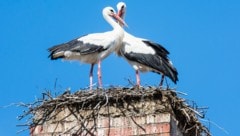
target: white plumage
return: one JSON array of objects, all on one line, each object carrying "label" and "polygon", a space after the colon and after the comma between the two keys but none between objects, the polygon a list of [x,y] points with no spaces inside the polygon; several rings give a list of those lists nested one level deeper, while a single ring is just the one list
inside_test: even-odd
[{"label": "white plumage", "polygon": [[[146,46],[146,44],[141,41],[146,40],[146,39],[137,38],[134,36],[126,32],[124,34],[124,40],[123,40],[125,51],[126,53],[130,53],[134,51],[134,52],[138,53],[147,54],[152,54],[152,55],[156,53],[154,49],[148,46]],[[133,45],[137,45],[137,47],[132,45],[134,44],[133,43],[135,44]]]},{"label": "white plumage", "polygon": [[108,23],[113,27],[113,30],[108,32],[100,33],[89,34],[59,45],[54,46],[48,49],[50,53],[49,57],[53,60],[61,58],[68,60],[78,60],[84,63],[86,63],[91,64],[90,75],[90,89],[92,89],[92,78],[93,74],[92,73],[94,64],[98,63],[98,79],[99,87],[103,86],[102,85],[101,76],[101,61],[105,58],[111,53],[120,48],[124,36],[124,32],[122,28],[114,19],[115,19],[120,22],[121,25],[125,25],[125,22],[118,16],[117,15],[112,7],[107,7],[103,9],[103,16]]},{"label": "white plumage", "polygon": [[[138,38],[124,31],[123,45],[122,45],[121,49],[117,51],[118,54],[126,59],[133,67],[136,71],[136,73],[137,85],[140,86],[140,80],[139,71],[144,72],[150,71],[155,72],[159,74],[162,74],[162,79],[160,82],[160,87],[162,84],[164,75],[168,76],[175,84],[178,80],[178,76],[177,78],[178,73],[176,69],[172,64],[172,63],[168,58],[168,56],[166,56],[170,53],[162,46],[161,45],[142,38]],[[126,5],[124,2],[120,2],[117,4],[118,14],[123,19],[126,13]]]}]

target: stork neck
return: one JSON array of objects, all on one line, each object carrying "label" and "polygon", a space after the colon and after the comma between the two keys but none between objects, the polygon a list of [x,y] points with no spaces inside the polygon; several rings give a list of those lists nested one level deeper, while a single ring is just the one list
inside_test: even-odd
[{"label": "stork neck", "polygon": [[114,30],[120,30],[118,29],[122,30],[122,27],[111,17],[107,15],[103,15],[106,21],[112,26]]}]

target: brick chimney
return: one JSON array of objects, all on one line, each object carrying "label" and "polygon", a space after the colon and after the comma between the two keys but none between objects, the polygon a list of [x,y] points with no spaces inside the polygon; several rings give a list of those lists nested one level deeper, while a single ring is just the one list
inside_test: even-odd
[{"label": "brick chimney", "polygon": [[45,98],[42,104],[36,106],[33,113],[34,115],[30,131],[31,136],[84,136],[88,135],[99,136],[151,136],[209,136],[210,134],[207,129],[199,122],[197,117],[191,108],[185,104],[184,99],[179,98],[173,90],[162,90],[155,88],[144,88],[140,89],[128,88],[113,88],[106,90],[98,90],[93,92],[83,91],[79,91],[73,94],[65,93],[55,98]]}]

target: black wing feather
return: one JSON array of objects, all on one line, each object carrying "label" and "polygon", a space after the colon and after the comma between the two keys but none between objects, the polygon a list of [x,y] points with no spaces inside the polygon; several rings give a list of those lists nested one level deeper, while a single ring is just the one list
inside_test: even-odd
[{"label": "black wing feather", "polygon": [[178,81],[178,73],[177,71],[170,62],[166,55],[165,57],[155,54],[157,55],[147,54],[136,53],[130,52],[131,53],[126,53],[122,47],[121,52],[124,56],[126,58],[131,61],[136,62],[151,68],[155,70],[153,72],[159,73],[159,74],[161,73],[168,77],[175,83]]},{"label": "black wing feather", "polygon": [[64,58],[64,56],[59,56],[58,58],[54,58],[53,55],[58,52],[64,51],[68,51],[77,52],[83,55],[84,55],[96,52],[100,52],[106,50],[107,50],[107,48],[103,48],[103,46],[96,45],[88,43],[87,44],[83,44],[83,41],[79,41],[78,39],[80,38],[76,38],[76,39],[69,41],[69,42],[57,45],[54,46],[48,49],[48,50],[50,53],[49,57],[52,59]]},{"label": "black wing feather", "polygon": [[169,53],[169,51],[161,45],[157,43],[152,42],[147,40],[143,40],[143,41],[147,46],[151,46],[156,52],[157,54],[163,57],[167,57],[167,56]]}]

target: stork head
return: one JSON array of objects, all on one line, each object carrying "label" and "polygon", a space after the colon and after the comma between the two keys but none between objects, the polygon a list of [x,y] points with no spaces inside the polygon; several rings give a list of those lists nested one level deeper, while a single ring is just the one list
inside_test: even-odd
[{"label": "stork head", "polygon": [[119,2],[117,5],[118,12],[118,16],[122,18],[123,20],[126,12],[126,4],[123,2]]},{"label": "stork head", "polygon": [[107,16],[106,15],[111,17],[115,19],[116,21],[120,23],[120,25],[124,26],[128,26],[127,25],[123,19],[116,14],[115,10],[111,7],[106,7],[104,8],[102,14],[103,12],[103,16]]}]

